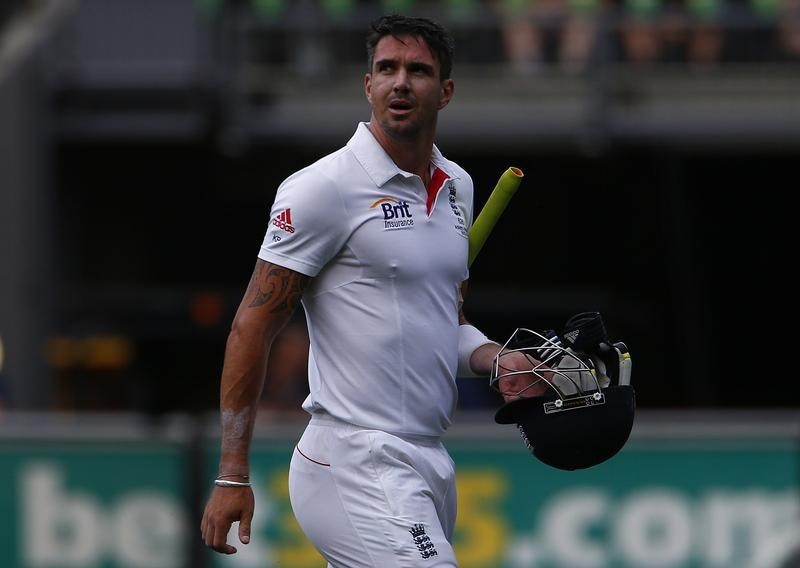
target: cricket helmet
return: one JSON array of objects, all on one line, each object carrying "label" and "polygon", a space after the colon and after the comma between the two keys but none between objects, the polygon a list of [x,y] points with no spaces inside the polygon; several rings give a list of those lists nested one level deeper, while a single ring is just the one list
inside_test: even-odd
[{"label": "cricket helmet", "polygon": [[[569,318],[561,335],[553,331],[538,332],[523,328],[517,329],[494,359],[490,383],[495,389],[502,378],[520,374],[533,374],[533,384],[516,394],[523,397],[507,403],[496,412],[495,421],[501,424],[516,424],[526,445],[535,457],[547,465],[564,470],[584,469],[606,461],[622,449],[628,439],[632,429],[635,411],[635,392],[630,384],[631,356],[623,342],[612,343],[608,338],[600,313],[586,312]],[[512,352],[523,353],[533,366],[530,370],[518,371],[503,364]],[[539,393],[545,385],[544,395],[525,397],[525,390],[536,385]]]}]

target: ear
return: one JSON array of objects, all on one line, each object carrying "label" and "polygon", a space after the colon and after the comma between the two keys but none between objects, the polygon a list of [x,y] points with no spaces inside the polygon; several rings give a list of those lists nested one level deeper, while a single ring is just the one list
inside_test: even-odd
[{"label": "ear", "polygon": [[452,79],[448,79],[442,82],[440,93],[440,97],[438,109],[440,110],[444,108],[449,103],[453,96],[454,92],[454,83]]},{"label": "ear", "polygon": [[371,73],[366,73],[364,79],[364,89],[365,95],[369,103],[372,104],[371,93]]}]

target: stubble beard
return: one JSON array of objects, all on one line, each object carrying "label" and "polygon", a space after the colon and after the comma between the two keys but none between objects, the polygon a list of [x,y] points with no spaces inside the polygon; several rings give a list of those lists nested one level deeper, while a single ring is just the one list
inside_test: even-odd
[{"label": "stubble beard", "polygon": [[419,123],[414,121],[403,122],[401,123],[393,122],[387,119],[380,120],[381,129],[391,138],[399,142],[405,142],[416,139],[420,134],[422,129]]}]

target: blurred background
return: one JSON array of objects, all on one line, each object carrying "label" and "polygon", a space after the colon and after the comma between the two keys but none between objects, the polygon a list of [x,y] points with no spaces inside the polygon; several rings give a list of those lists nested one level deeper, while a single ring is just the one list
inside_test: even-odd
[{"label": "blurred background", "polygon": [[434,17],[452,30],[456,39],[455,98],[440,117],[438,146],[474,176],[477,212],[507,166],[520,167],[526,179],[471,271],[467,316],[500,342],[519,327],[560,329],[569,316],[588,309],[601,311],[613,340],[624,340],[632,351],[638,411],[631,443],[618,457],[587,472],[552,471],[525,455],[515,433],[491,421],[499,400],[482,381],[459,380],[461,405],[449,444],[460,470],[460,518],[456,544],[462,567],[800,567],[800,421],[797,373],[784,367],[792,358],[793,189],[800,164],[800,1],[779,0],[3,0],[0,9],[0,510],[0,565],[13,567],[324,566],[291,520],[284,473],[296,434],[302,429],[307,339],[303,314],[298,313],[272,351],[253,459],[260,495],[259,535],[246,551],[227,559],[206,554],[195,535],[202,503],[216,469],[218,383],[227,331],[254,265],[276,188],[287,175],[344,144],[369,111],[363,92],[365,30],[374,18],[389,11]]}]

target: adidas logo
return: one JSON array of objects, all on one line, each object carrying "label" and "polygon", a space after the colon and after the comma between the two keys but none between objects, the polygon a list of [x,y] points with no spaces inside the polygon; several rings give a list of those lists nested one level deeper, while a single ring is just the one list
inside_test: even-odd
[{"label": "adidas logo", "polygon": [[278,214],[278,216],[272,219],[272,224],[277,227],[289,233],[294,233],[296,229],[292,226],[291,215],[291,210],[292,209],[288,208]]},{"label": "adidas logo", "polygon": [[580,333],[580,329],[576,329],[564,334],[564,339],[568,342],[572,344],[574,344],[576,341]]}]

